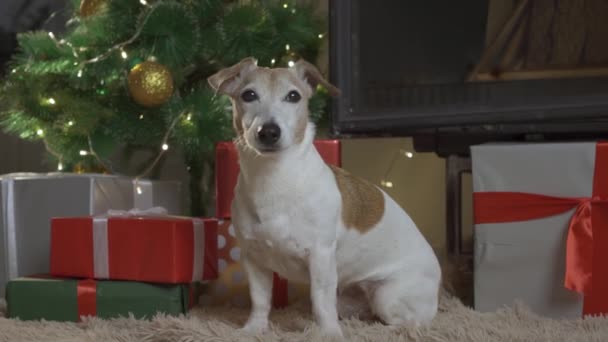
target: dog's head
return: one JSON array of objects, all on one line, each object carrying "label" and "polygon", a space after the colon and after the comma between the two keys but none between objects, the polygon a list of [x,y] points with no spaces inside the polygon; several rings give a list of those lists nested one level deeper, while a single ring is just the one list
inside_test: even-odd
[{"label": "dog's head", "polygon": [[309,123],[308,101],[319,84],[323,85],[331,95],[338,95],[340,91],[324,79],[315,66],[303,60],[296,62],[292,68],[266,68],[258,67],[256,59],[246,58],[237,64],[219,71],[208,79],[209,84],[217,93],[231,96],[233,107],[233,122],[237,135],[249,146],[261,154],[269,154],[278,153],[294,145],[300,144],[303,140]]}]

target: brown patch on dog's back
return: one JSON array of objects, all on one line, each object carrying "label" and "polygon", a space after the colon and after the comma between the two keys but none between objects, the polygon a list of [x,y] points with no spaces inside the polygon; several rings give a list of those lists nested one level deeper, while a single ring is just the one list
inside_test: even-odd
[{"label": "brown patch on dog's back", "polygon": [[344,170],[334,166],[329,165],[335,176],[337,185],[342,197],[342,218],[346,227],[356,229],[363,233],[367,232],[378,223],[384,214],[385,206],[384,196],[380,190],[372,184],[364,180],[354,176]]}]

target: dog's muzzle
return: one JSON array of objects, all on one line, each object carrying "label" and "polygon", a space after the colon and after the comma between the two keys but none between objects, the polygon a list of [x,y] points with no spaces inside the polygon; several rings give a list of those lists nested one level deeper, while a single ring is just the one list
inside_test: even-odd
[{"label": "dog's muzzle", "polygon": [[275,123],[265,123],[257,128],[257,139],[262,146],[269,149],[274,149],[281,136],[281,130],[279,126]]}]

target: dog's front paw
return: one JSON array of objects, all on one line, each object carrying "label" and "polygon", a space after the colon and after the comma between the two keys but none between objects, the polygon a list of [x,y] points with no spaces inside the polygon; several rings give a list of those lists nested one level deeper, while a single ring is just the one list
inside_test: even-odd
[{"label": "dog's front paw", "polygon": [[268,322],[267,320],[257,319],[249,319],[245,325],[241,328],[242,331],[248,334],[255,335],[263,333],[267,331],[268,329]]}]

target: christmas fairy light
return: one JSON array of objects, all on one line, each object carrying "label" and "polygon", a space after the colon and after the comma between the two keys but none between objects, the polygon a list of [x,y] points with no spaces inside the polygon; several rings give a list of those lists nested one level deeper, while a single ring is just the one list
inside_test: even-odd
[{"label": "christmas fairy light", "polygon": [[57,169],[58,171],[62,171],[63,169],[63,165],[61,161],[58,163]]},{"label": "christmas fairy light", "polygon": [[143,192],[141,187],[139,186],[137,186],[136,189],[138,195],[141,195]]},{"label": "christmas fairy light", "polygon": [[325,36],[322,34],[318,34],[318,38],[321,39]]},{"label": "christmas fairy light", "polygon": [[[135,34],[125,41],[115,45],[110,48],[104,53],[93,58],[80,62],[81,66],[87,64],[96,63],[109,57],[110,57],[115,50],[122,50],[126,46],[132,43],[137,40],[137,39],[141,34],[145,25],[150,17],[155,11],[151,10],[147,14],[145,18],[142,21]],[[140,0],[140,4],[147,6],[148,4],[146,0]],[[75,65],[79,65],[76,62]]]},{"label": "christmas fairy light", "polygon": [[16,73],[17,71],[16,67],[15,69],[12,69],[12,73]]},{"label": "christmas fairy light", "polygon": [[191,121],[192,117],[192,114],[190,113],[189,112],[186,118],[187,121]]},{"label": "christmas fairy light", "polygon": [[407,151],[405,150],[401,150],[401,152],[405,157],[409,158],[413,158],[413,152]]},{"label": "christmas fairy light", "polygon": [[283,6],[283,8],[287,9],[288,8],[288,4],[286,3],[284,3]]},{"label": "christmas fairy light", "polygon": [[287,44],[285,46],[286,51],[289,51],[290,50],[290,46],[291,45]]},{"label": "christmas fairy light", "polygon": [[291,12],[293,14],[297,13],[296,12],[296,9],[292,9]]},{"label": "christmas fairy light", "polygon": [[80,69],[77,74],[77,77],[80,78],[81,78],[83,73],[82,69]]},{"label": "christmas fairy light", "polygon": [[146,170],[145,170],[139,175],[134,178],[138,179],[144,177],[151,172],[161,159],[164,153],[169,149],[168,140],[175,127],[179,120],[183,117],[184,113],[176,116],[173,120],[166,132],[163,138],[161,148],[154,161],[150,164]]},{"label": "christmas fairy light", "polygon": [[295,64],[295,62],[290,60],[288,63],[289,68],[290,67],[293,67]]},{"label": "christmas fairy light", "polygon": [[144,119],[144,115],[142,114],[140,114],[139,117],[140,120],[143,120]]},{"label": "christmas fairy light", "polygon": [[393,187],[393,183],[390,181],[382,180],[381,183],[381,185],[387,188],[391,188]]},{"label": "christmas fairy light", "polygon": [[43,136],[44,132],[42,129],[38,129],[37,132],[36,132],[38,136]]},{"label": "christmas fairy light", "polygon": [[121,56],[123,59],[127,59],[128,57],[128,55],[126,51],[122,50],[121,51]]},{"label": "christmas fairy light", "polygon": [[79,153],[81,156],[84,156],[88,155],[88,151],[84,150],[80,150]]},{"label": "christmas fairy light", "polygon": [[271,63],[273,66],[276,62],[277,61],[273,58],[271,61]]},{"label": "christmas fairy light", "polygon": [[49,104],[54,105],[56,104],[56,102],[54,98],[49,98],[47,101]]},{"label": "christmas fairy light", "polygon": [[53,32],[48,32],[49,37],[54,40],[55,38],[55,36]]},{"label": "christmas fairy light", "polygon": [[73,121],[69,121],[68,123],[68,127],[69,125],[70,127],[74,125],[74,122]]}]

